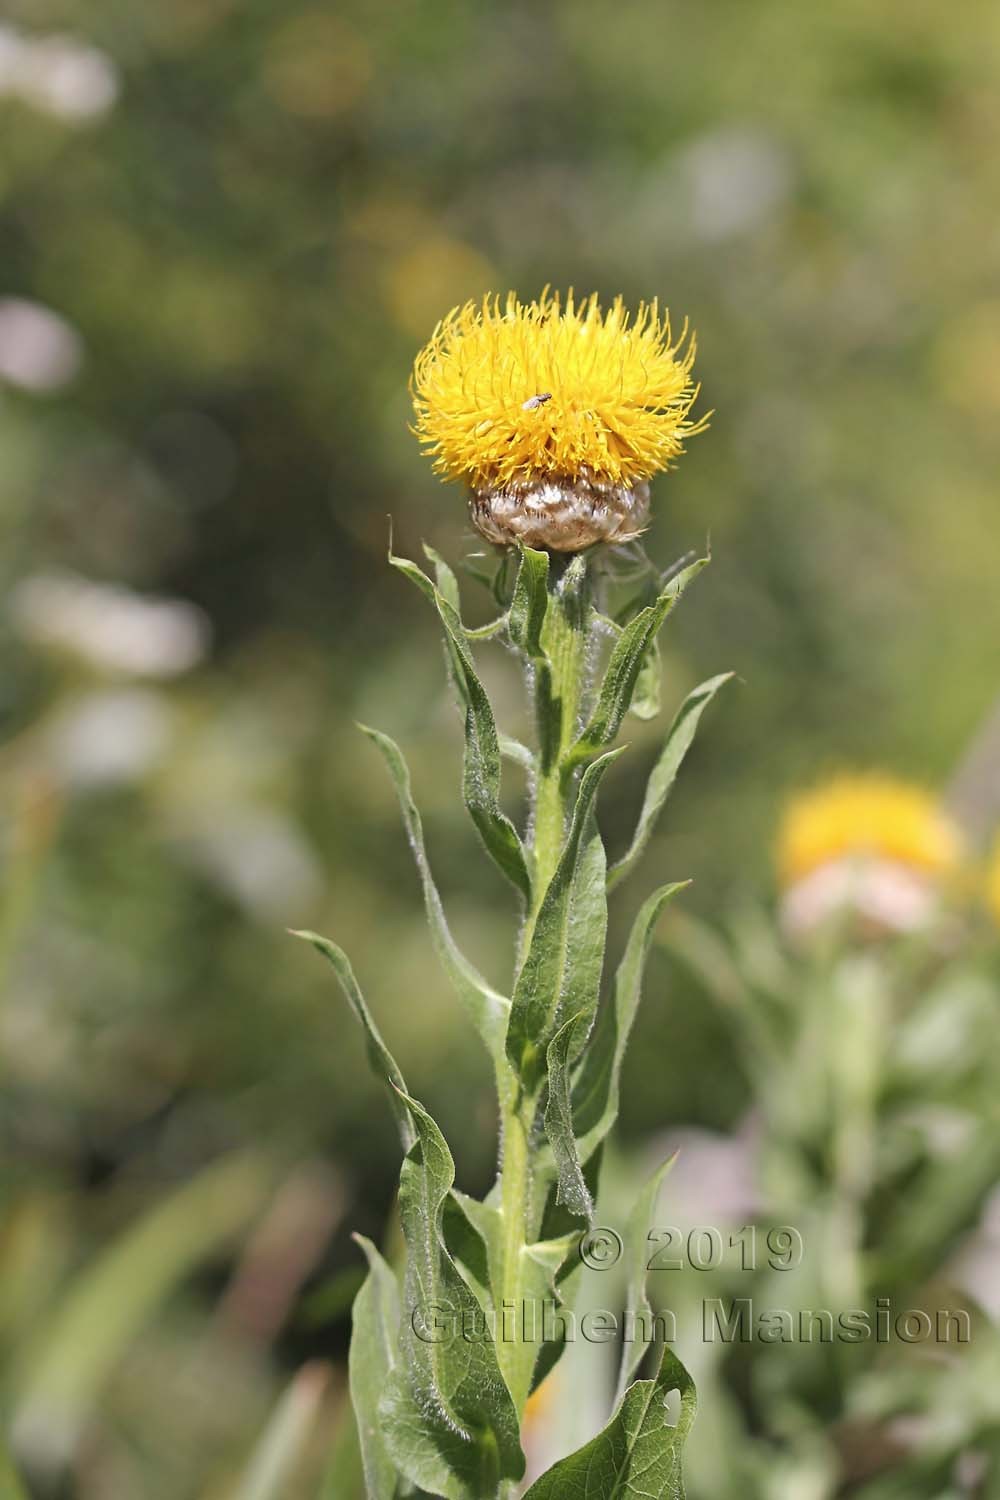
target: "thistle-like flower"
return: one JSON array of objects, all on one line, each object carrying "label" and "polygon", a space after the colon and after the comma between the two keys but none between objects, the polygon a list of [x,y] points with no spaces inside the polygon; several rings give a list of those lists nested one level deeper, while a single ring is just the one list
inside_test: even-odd
[{"label": "thistle-like flower", "polygon": [[[505,612],[483,632],[464,625],[459,581],[442,556],[425,548],[432,572],[390,552],[390,561],[437,611],[464,728],[462,796],[485,853],[516,891],[519,905],[515,961],[506,995],[496,990],[455,945],[432,874],[404,753],[385,733],[366,730],[386,761],[418,868],[434,947],[487,1051],[496,1085],[500,1126],[497,1181],[482,1203],[454,1192],[454,1160],[437,1123],[409,1092],[369,1010],[344,950],[313,933],[301,933],[327,957],[366,1036],[369,1059],[388,1089],[404,1152],[398,1202],[406,1254],[402,1283],[374,1246],[362,1240],[370,1271],[354,1305],[350,1381],[368,1495],[415,1493],[488,1500],[519,1494],[539,1500],[581,1493],[642,1493],[656,1500],[681,1494],[681,1451],[697,1405],[693,1380],[666,1344],[652,1379],[636,1380],[644,1349],[623,1348],[619,1402],[608,1424],[576,1454],[543,1439],[531,1391],[562,1354],[566,1331],[549,1328],[546,1307],[570,1313],[581,1242],[570,1226],[594,1223],[594,1195],[605,1140],[619,1112],[619,1068],[640,997],[642,966],[660,916],[685,882],[663,884],[639,906],[614,977],[606,976],[607,894],[641,857],[704,710],[730,674],[719,674],[693,689],[678,710],[648,782],[631,842],[609,870],[595,811],[600,785],[620,751],[614,748],[626,713],[655,713],[658,633],[707,559],[686,560],[662,577],[646,563],[612,642],[595,598],[593,558],[549,556],[636,537],[646,517],[649,475],[671,463],[691,430],[693,344],[673,338],[655,306],[641,307],[631,323],[618,300],[605,315],[593,297],[581,305],[544,295],[536,304],[492,300],[451,313],[416,362],[413,387],[420,436],[444,473],[467,484],[475,523],[492,542],[521,544]],[[520,827],[501,800],[503,735],[477,666],[477,642],[499,639],[520,658],[535,729],[535,745],[515,751],[528,770],[529,806]],[[641,1190],[634,1235],[644,1232],[662,1172]],[[493,1309],[503,1313],[504,1336],[478,1337]],[[645,1266],[637,1260],[628,1305],[644,1298]],[[665,1397],[675,1390],[681,1399],[677,1420],[667,1422]],[[445,1309],[455,1320],[457,1338],[434,1322]],[[523,1490],[526,1460],[535,1468],[552,1465]]]},{"label": "thistle-like flower", "polygon": [[674,340],[668,316],[655,304],[641,304],[631,320],[620,297],[603,313],[595,294],[582,302],[547,292],[526,305],[511,294],[454,309],[439,325],[415,362],[412,385],[418,435],[442,476],[467,484],[472,522],[488,541],[574,553],[598,541],[616,544],[633,540],[644,530],[649,510],[649,478],[674,464],[687,437],[705,427],[708,418],[689,419],[699,389],[691,379],[696,344],[686,325]]},{"label": "thistle-like flower", "polygon": [[835,910],[848,906],[879,930],[905,931],[923,926],[932,915],[943,883],[959,869],[963,853],[962,836],[933,794],[922,787],[879,773],[840,775],[790,801],[779,830],[777,860],[785,924],[794,933],[809,932]]}]

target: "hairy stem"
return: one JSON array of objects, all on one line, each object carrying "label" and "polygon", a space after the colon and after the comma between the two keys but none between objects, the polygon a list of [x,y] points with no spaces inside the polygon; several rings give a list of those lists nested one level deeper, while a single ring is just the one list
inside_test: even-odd
[{"label": "hairy stem", "polygon": [[[563,773],[564,756],[576,737],[586,681],[590,594],[585,558],[577,556],[567,566],[555,558],[542,641],[551,667],[548,682],[536,678],[534,685],[539,732],[530,827],[530,851],[533,871],[532,894],[521,937],[519,964],[527,954],[542,901],[560,857],[575,790],[574,780]],[[539,1100],[537,1093],[528,1096],[508,1063],[499,1081],[501,1109],[502,1153],[500,1196],[503,1230],[500,1301],[510,1320],[514,1343],[498,1338],[498,1359],[520,1412],[530,1389],[531,1366],[519,1344],[525,1295],[525,1246],[533,1242],[539,1231],[534,1203],[532,1161],[534,1123]]]},{"label": "hairy stem", "polygon": [[534,869],[532,900],[522,939],[522,959],[529,946],[537,914],[560,855],[568,816],[572,806],[572,789],[563,771],[564,757],[576,735],[586,680],[590,593],[585,558],[577,557],[552,582],[542,641],[550,663],[549,703],[542,701],[543,683],[534,682],[540,743],[537,754],[531,825],[531,851]]}]

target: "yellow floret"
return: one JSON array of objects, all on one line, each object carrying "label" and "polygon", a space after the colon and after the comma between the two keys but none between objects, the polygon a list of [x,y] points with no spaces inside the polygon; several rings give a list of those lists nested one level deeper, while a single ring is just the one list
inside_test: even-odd
[{"label": "yellow floret", "polygon": [[668,316],[659,312],[657,303],[641,304],[631,321],[620,297],[603,313],[595,294],[582,302],[545,291],[539,299],[523,305],[513,294],[454,309],[440,324],[416,360],[412,383],[417,433],[441,474],[482,488],[529,485],[548,478],[575,479],[581,475],[612,484],[632,485],[671,465],[683,449],[683,439],[704,427],[706,419],[688,421],[698,391],[691,378],[696,345],[686,326],[674,341]]}]

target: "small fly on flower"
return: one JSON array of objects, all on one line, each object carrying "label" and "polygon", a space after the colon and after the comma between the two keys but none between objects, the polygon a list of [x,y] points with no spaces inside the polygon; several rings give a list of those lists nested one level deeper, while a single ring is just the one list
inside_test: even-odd
[{"label": "small fly on flower", "polygon": [[522,403],[522,410],[528,411],[535,410],[552,399],[552,392],[542,392],[531,397]]}]

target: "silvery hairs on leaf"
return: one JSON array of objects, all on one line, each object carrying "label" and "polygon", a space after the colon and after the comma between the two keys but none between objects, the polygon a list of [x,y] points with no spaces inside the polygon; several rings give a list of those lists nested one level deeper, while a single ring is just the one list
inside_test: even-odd
[{"label": "silvery hairs on leaf", "polygon": [[[595,1439],[547,1471],[528,1490],[524,1500],[684,1500],[685,1492],[681,1469],[682,1449],[696,1414],[696,1391],[690,1375],[670,1349],[666,1348],[655,1380],[640,1380],[630,1386],[610,1422]],[[676,1424],[670,1424],[666,1398],[675,1389],[680,1393],[680,1411]]]},{"label": "silvery hairs on leaf", "polygon": [[[462,1277],[448,1249],[443,1228],[444,1211],[454,1182],[454,1164],[445,1140],[432,1118],[414,1099],[402,1097],[412,1117],[416,1139],[404,1162],[400,1179],[399,1210],[407,1251],[399,1361],[389,1375],[379,1410],[389,1455],[401,1472],[416,1485],[447,1500],[480,1500],[495,1493],[502,1481],[519,1479],[524,1471],[517,1412],[499,1369],[493,1343],[483,1338],[464,1338],[459,1331],[482,1317],[483,1309]],[[445,1310],[455,1319],[457,1335],[439,1340],[420,1337],[417,1320]]]}]

